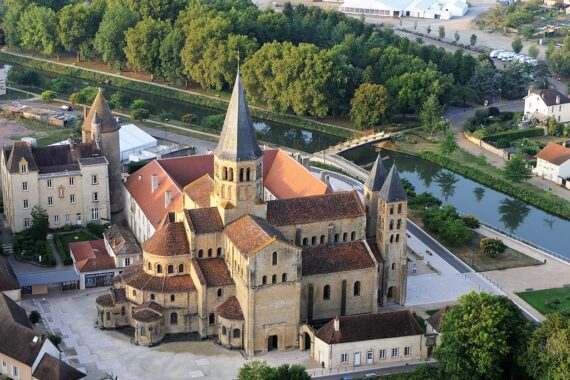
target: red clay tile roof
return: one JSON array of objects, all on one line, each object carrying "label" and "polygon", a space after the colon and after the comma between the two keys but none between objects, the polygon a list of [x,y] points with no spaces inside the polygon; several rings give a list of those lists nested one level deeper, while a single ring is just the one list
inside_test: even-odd
[{"label": "red clay tile roof", "polygon": [[8,260],[4,257],[0,256],[0,291],[6,291],[20,289],[21,287],[13,270]]},{"label": "red clay tile roof", "polygon": [[218,211],[217,207],[208,207],[210,208],[190,209],[185,209],[185,217],[191,230],[196,233],[201,234],[220,232],[223,230],[224,226]]},{"label": "red clay tile roof", "polygon": [[208,259],[194,259],[192,263],[198,273],[201,282],[203,278],[203,282],[206,286],[213,287],[229,285],[235,284],[231,277],[224,259],[222,258],[210,258]]},{"label": "red clay tile roof", "polygon": [[147,240],[143,244],[143,251],[158,256],[166,256],[189,255],[189,248],[187,236],[183,222],[176,222],[174,223],[169,223],[159,229]]},{"label": "red clay tile roof", "polygon": [[231,296],[223,303],[217,307],[216,311],[218,315],[226,319],[231,320],[244,320],[242,310],[238,300],[235,296]]},{"label": "red clay tile roof", "polygon": [[114,302],[111,294],[110,293],[106,293],[96,298],[96,304],[103,307],[109,307],[114,306]]},{"label": "red clay tile roof", "polygon": [[200,208],[205,208],[210,207],[210,195],[214,189],[214,182],[212,178],[208,173],[188,185],[184,189],[184,193]]},{"label": "red clay tile roof", "polygon": [[537,158],[539,158],[558,166],[564,163],[570,159],[570,148],[567,148],[559,144],[554,143],[550,142],[537,154]]},{"label": "red clay tile roof", "polygon": [[136,306],[135,307],[135,311],[146,309],[150,309],[158,313],[163,314],[165,309],[160,305],[152,301],[149,301]]},{"label": "red clay tile roof", "polygon": [[267,220],[271,225],[279,226],[310,223],[328,220],[334,220],[354,218],[360,217],[365,215],[365,210],[356,191],[350,191],[348,192],[337,192],[328,194],[288,199],[275,200],[267,202]]},{"label": "red clay tile roof", "polygon": [[140,322],[152,322],[157,321],[163,318],[163,315],[156,312],[148,308],[146,308],[141,310],[133,312],[133,319],[134,319]]},{"label": "red clay tile roof", "polygon": [[306,276],[347,271],[358,270],[374,267],[374,264],[363,241],[338,244],[331,246],[322,246],[311,248],[305,248],[302,252],[302,275]]},{"label": "red clay tile roof", "polygon": [[371,251],[375,258],[378,263],[382,263],[383,261],[383,259],[374,239],[366,239],[368,245]]},{"label": "red clay tile roof", "polygon": [[334,326],[334,318],[316,332],[316,337],[328,344],[337,344],[398,337],[419,335],[423,334],[422,330],[413,316],[408,310],[380,313],[363,314],[337,317],[340,323],[339,331],[335,331]]},{"label": "red clay tile roof", "polygon": [[177,185],[180,189],[207,174],[213,174],[214,170],[214,157],[211,153],[206,155],[198,155],[181,157],[177,157],[158,160],[159,163]]},{"label": "red clay tile roof", "polygon": [[165,277],[153,276],[144,272],[141,262],[127,267],[122,273],[120,279],[125,285],[128,285],[142,291],[147,291],[161,293],[174,293],[191,292],[196,290],[195,286],[189,274]]},{"label": "red clay tile roof", "polygon": [[69,244],[70,251],[75,261],[75,266],[79,272],[90,272],[113,269],[116,268],[114,259],[107,254],[105,247],[104,240],[98,240],[75,242]]},{"label": "red clay tile roof", "polygon": [[45,380],[77,380],[85,377],[87,375],[64,362],[46,353],[43,357],[33,373],[33,377],[36,379]]},{"label": "red clay tile roof", "polygon": [[126,296],[126,292],[124,288],[111,288],[109,292],[96,298],[96,303],[101,306],[106,307],[113,306],[117,304],[125,303],[127,300]]},{"label": "red clay tile roof", "polygon": [[331,192],[327,185],[321,181],[295,159],[285,152],[277,149],[273,149],[264,151],[264,186],[278,199],[284,199],[315,195],[325,194]]},{"label": "red clay tile roof", "polygon": [[224,230],[225,234],[242,254],[249,256],[254,254],[260,249],[274,241],[279,240],[288,244],[292,244],[289,240],[283,233],[272,226],[263,219],[250,215],[244,215],[227,226]]}]

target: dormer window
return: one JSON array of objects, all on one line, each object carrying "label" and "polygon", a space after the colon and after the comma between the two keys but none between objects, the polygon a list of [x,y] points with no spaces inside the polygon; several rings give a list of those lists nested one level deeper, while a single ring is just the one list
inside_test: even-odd
[{"label": "dormer window", "polygon": [[28,172],[28,167],[27,162],[26,164],[25,162],[20,164],[20,171],[23,175],[24,174]]}]

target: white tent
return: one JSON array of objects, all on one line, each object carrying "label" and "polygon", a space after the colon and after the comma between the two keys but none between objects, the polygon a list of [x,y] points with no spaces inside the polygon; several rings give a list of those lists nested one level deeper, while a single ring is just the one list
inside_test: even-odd
[{"label": "white tent", "polygon": [[141,153],[143,150],[156,147],[158,143],[156,139],[135,125],[133,124],[125,124],[127,125],[122,125],[119,131],[120,145],[121,161],[127,160],[131,154]]},{"label": "white tent", "polygon": [[462,17],[468,10],[468,6],[465,0],[369,0],[346,0],[343,5],[339,8],[341,12],[352,14],[361,14],[373,16],[396,17],[411,17],[440,19],[449,19],[452,17]]}]

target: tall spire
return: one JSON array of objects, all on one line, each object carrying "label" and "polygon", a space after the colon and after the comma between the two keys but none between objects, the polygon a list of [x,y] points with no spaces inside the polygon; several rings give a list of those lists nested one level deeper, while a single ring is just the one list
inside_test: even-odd
[{"label": "tall spire", "polygon": [[370,172],[367,180],[365,184],[369,191],[380,191],[387,177],[388,173],[382,162],[381,154],[379,153],[375,162]]},{"label": "tall spire", "polygon": [[401,202],[407,200],[407,196],[405,191],[401,183],[398,171],[395,164],[394,164],[390,170],[386,179],[381,189],[380,193],[380,197],[383,201],[388,203],[397,202]]},{"label": "tall spire", "polygon": [[101,133],[112,132],[118,130],[119,128],[104,97],[103,94],[102,89],[99,90],[83,124],[83,130],[90,131],[92,123],[96,117],[98,117],[101,125],[100,130]]},{"label": "tall spire", "polygon": [[235,161],[252,161],[261,157],[263,153],[258,144],[248,106],[244,89],[238,72],[229,104],[219,142],[214,152],[215,156],[221,159]]}]

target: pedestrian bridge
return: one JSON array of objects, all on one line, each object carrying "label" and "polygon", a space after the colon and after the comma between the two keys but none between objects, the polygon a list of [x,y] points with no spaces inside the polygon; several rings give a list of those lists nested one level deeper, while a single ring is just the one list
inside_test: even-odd
[{"label": "pedestrian bridge", "polygon": [[360,137],[347,141],[343,142],[339,144],[328,148],[324,151],[319,152],[314,155],[323,154],[339,154],[346,151],[353,149],[366,144],[389,140],[390,140],[392,134],[382,131],[374,134]]}]

